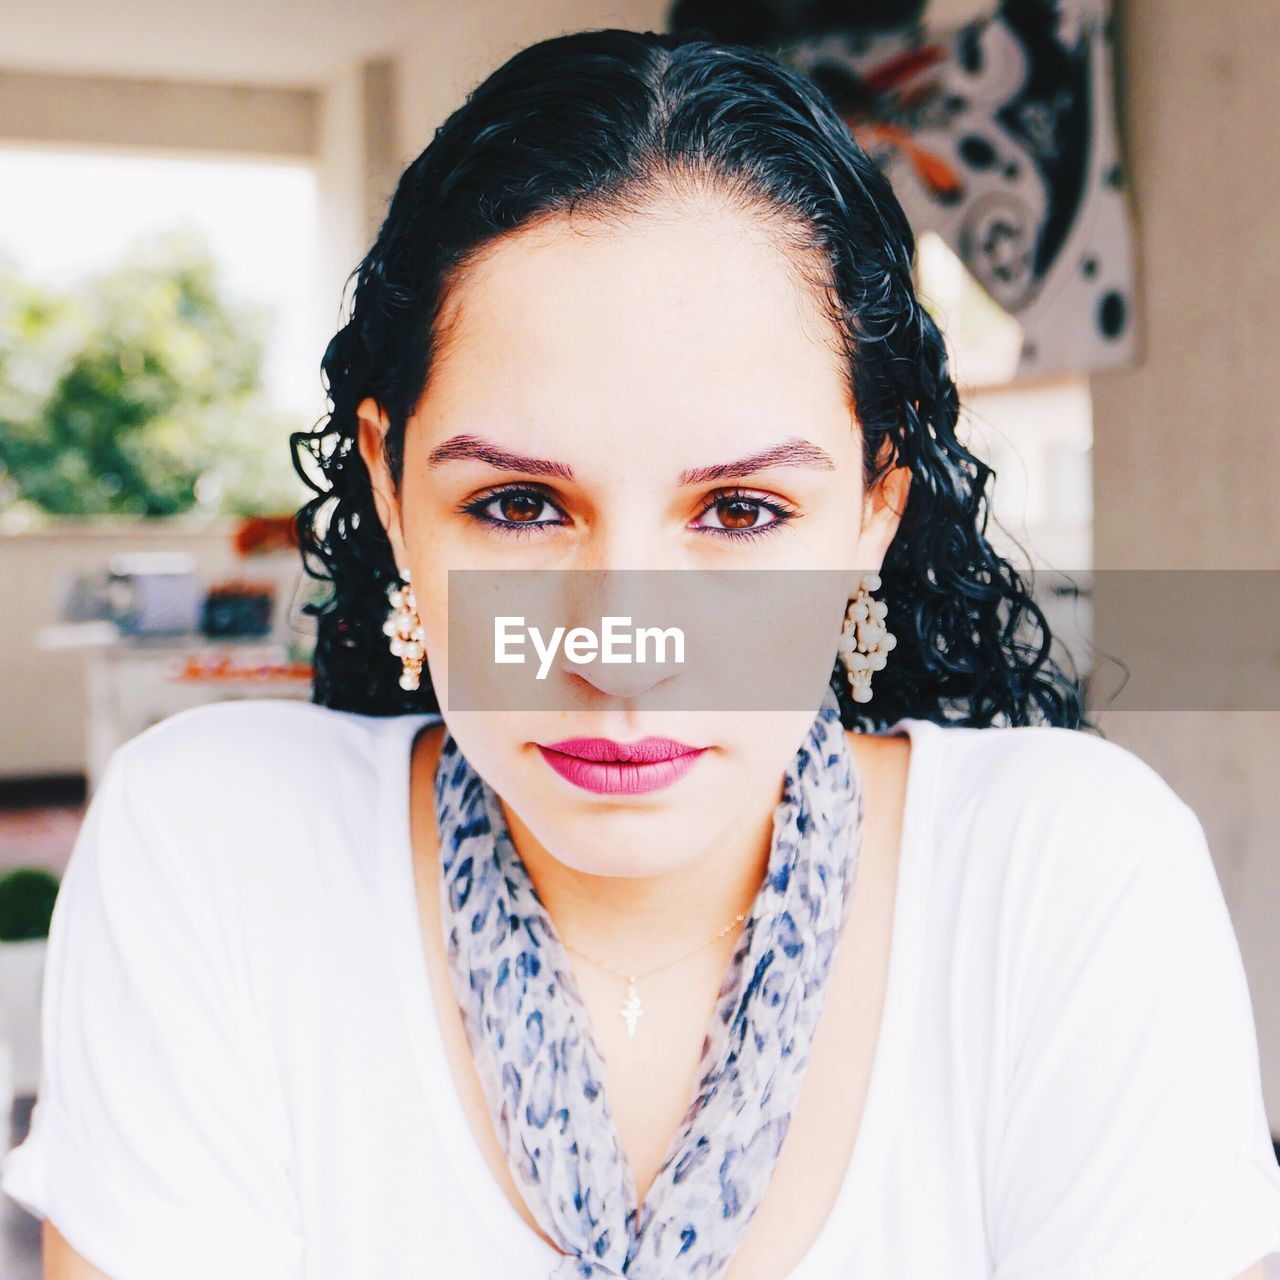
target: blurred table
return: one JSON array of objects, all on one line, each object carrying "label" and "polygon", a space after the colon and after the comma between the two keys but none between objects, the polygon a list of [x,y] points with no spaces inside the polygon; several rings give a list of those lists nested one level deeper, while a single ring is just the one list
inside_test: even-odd
[{"label": "blurred table", "polygon": [[108,620],[50,625],[37,632],[37,643],[44,649],[75,648],[85,650],[88,700],[86,711],[86,769],[89,793],[93,792],[113,749],[154,724],[181,710],[215,701],[276,697],[310,700],[312,675],[310,663],[298,661],[288,644],[267,637],[213,638],[202,635],[129,635]]}]

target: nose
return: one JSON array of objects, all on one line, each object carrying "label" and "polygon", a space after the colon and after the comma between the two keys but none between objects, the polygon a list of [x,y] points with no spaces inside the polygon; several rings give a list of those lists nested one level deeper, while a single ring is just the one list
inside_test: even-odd
[{"label": "nose", "polygon": [[673,591],[668,584],[672,574],[680,570],[646,569],[610,569],[606,570],[572,571],[564,593],[573,625],[587,627],[599,640],[596,659],[587,665],[570,662],[562,655],[561,665],[568,676],[582,680],[606,696],[621,699],[636,699],[682,670],[674,662],[688,658],[683,651],[683,639],[666,629],[680,625],[671,606]]},{"label": "nose", "polygon": [[631,501],[615,500],[582,540],[573,560],[573,567],[598,573],[676,568],[683,562],[685,550],[682,544],[683,528],[655,518],[653,501]]}]

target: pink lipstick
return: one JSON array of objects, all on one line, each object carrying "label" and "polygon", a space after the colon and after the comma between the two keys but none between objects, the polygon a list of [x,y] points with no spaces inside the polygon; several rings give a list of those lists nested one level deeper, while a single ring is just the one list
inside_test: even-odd
[{"label": "pink lipstick", "polygon": [[605,738],[570,738],[548,744],[536,744],[544,759],[559,775],[575,785],[592,792],[610,794],[638,794],[671,785],[689,771],[706,748],[695,747],[667,738],[650,736],[631,743],[623,743]]}]

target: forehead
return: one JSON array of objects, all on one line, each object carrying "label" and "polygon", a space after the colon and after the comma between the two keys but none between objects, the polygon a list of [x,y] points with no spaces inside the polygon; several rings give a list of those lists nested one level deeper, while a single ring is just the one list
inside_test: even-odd
[{"label": "forehead", "polygon": [[660,416],[690,425],[746,414],[768,420],[776,433],[782,412],[795,424],[809,412],[847,411],[848,392],[835,330],[774,232],[758,217],[722,206],[681,204],[607,223],[558,217],[498,240],[461,274],[447,297],[442,319],[442,347],[433,366],[423,408],[441,414],[475,404],[518,412],[524,420],[582,415],[615,423]]}]

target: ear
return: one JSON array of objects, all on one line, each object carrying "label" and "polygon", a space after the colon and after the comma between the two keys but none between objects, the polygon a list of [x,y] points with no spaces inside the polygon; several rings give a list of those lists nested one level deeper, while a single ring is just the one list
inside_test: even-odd
[{"label": "ear", "polygon": [[408,563],[400,520],[400,507],[385,456],[385,437],[389,423],[385,411],[373,397],[366,397],[357,408],[358,431],[357,440],[359,451],[369,473],[375,510],[391,544],[397,567],[403,577],[403,568]]},{"label": "ear", "polygon": [[[898,465],[891,468],[874,487],[868,490],[864,498],[862,525],[859,541],[857,563],[858,573],[879,572],[889,547],[898,531],[907,501],[911,480],[910,468],[904,465]],[[892,456],[892,440],[886,439],[881,450],[878,466],[883,466]],[[853,591],[858,587],[855,581]]]}]

